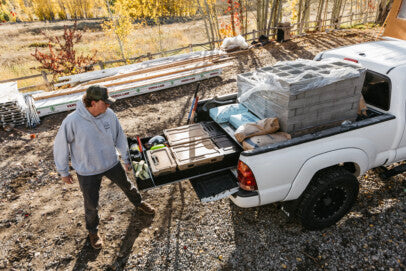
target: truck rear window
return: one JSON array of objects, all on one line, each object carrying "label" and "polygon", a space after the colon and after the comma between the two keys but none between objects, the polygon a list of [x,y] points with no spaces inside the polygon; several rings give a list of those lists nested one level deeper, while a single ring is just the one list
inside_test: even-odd
[{"label": "truck rear window", "polygon": [[386,111],[388,111],[390,107],[390,88],[391,86],[389,78],[385,76],[371,71],[367,71],[362,91],[363,96],[367,104],[375,106]]}]

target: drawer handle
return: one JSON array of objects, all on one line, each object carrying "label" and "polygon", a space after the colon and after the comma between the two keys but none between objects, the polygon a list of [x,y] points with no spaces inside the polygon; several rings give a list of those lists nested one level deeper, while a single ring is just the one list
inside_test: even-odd
[{"label": "drawer handle", "polygon": [[159,163],[159,161],[158,157],[152,156],[152,158],[154,165],[160,164]]}]

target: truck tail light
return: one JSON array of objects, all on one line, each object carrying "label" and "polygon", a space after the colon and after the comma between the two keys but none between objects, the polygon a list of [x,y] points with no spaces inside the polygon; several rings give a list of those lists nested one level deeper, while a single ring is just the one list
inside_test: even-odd
[{"label": "truck tail light", "polygon": [[238,175],[239,187],[245,190],[250,191],[258,190],[257,184],[253,173],[249,167],[244,163],[241,161],[239,161],[237,171]]},{"label": "truck tail light", "polygon": [[358,63],[358,60],[350,58],[345,58],[343,59],[349,61],[353,62]]}]

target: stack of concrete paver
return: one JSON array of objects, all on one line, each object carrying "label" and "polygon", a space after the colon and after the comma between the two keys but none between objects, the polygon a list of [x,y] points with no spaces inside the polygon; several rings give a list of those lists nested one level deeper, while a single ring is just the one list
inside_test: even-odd
[{"label": "stack of concrete paver", "polygon": [[23,96],[18,92],[17,85],[15,82],[10,83],[0,84],[0,126],[4,127],[11,124],[15,126],[18,125],[24,125],[26,122],[26,105],[24,101]]},{"label": "stack of concrete paver", "polygon": [[282,131],[291,133],[310,128],[346,120],[354,121],[357,116],[358,105],[365,76],[365,69],[360,65],[347,61],[335,59],[330,59],[322,61],[303,60],[280,62],[273,66],[262,68],[252,73],[241,74],[237,76],[238,94],[238,100],[251,111],[261,118],[278,117]]}]

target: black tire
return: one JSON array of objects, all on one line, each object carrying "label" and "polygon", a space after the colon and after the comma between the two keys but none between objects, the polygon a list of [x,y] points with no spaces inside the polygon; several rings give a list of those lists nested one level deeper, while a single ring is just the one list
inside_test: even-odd
[{"label": "black tire", "polygon": [[359,184],[356,177],[342,167],[331,167],[317,173],[313,178],[308,186],[299,199],[299,202],[297,208],[297,215],[304,228],[311,230],[316,230],[325,228],[334,224],[347,214],[355,202],[356,201],[359,189]]}]

